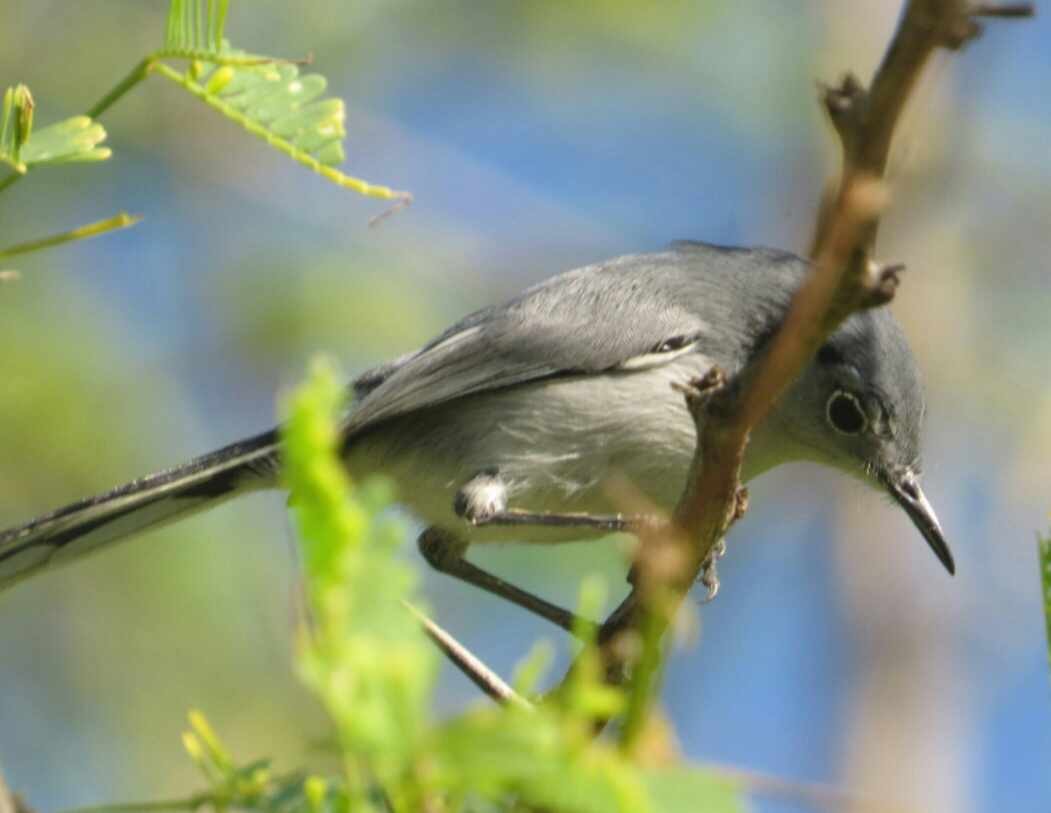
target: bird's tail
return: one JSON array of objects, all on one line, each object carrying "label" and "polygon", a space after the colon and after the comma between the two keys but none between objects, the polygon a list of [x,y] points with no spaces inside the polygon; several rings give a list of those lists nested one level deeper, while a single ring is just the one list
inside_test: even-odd
[{"label": "bird's tail", "polygon": [[202,510],[244,491],[274,485],[277,472],[277,432],[271,431],[228,446],[171,469],[138,479],[103,494],[68,505],[19,527],[0,532],[0,590],[46,567],[59,564],[142,531]]}]

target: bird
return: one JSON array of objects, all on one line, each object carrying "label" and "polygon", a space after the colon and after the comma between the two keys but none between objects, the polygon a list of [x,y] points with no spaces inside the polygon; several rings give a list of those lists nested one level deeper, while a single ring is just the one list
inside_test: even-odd
[{"label": "bird", "polygon": [[[695,448],[697,428],[678,389],[717,367],[731,380],[763,355],[811,265],[805,259],[783,250],[679,241],[658,252],[626,255],[557,274],[504,303],[471,313],[416,350],[366,372],[352,382],[353,400],[341,422],[339,453],[352,479],[381,474],[393,482],[397,499],[424,523],[417,544],[429,565],[501,596],[569,629],[574,620],[567,612],[477,567],[466,557],[470,545],[504,542],[547,544],[602,537],[646,519],[622,513],[624,483],[658,511],[670,513],[683,489]],[[955,573],[954,560],[934,510],[921,489],[921,441],[926,405],[921,375],[902,328],[887,307],[853,313],[834,331],[752,435],[743,460],[742,479],[746,482],[779,465],[808,460],[836,469],[891,497],[907,514],[947,571]],[[276,428],[59,509],[0,534],[0,589],[21,581],[42,570],[255,490],[281,488],[280,432]]]}]

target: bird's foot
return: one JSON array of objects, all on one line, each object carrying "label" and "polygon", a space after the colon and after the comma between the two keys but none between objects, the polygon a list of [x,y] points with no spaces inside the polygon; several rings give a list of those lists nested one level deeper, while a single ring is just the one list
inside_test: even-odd
[{"label": "bird's foot", "polygon": [[720,587],[717,570],[717,561],[725,555],[726,549],[725,540],[720,540],[710,552],[703,563],[699,581],[708,591],[701,603],[706,604],[714,600],[719,591]]}]

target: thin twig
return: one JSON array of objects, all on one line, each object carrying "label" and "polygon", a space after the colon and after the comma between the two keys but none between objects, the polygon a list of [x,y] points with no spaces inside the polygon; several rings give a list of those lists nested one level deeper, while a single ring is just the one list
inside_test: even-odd
[{"label": "thin twig", "polygon": [[415,616],[428,636],[460,671],[490,698],[501,704],[515,703],[527,707],[531,707],[530,703],[519,695],[505,681],[445,630],[412,605],[403,601],[404,606]]},{"label": "thin twig", "polygon": [[1035,16],[1035,5],[1031,3],[1015,3],[1011,4],[975,4],[972,8],[972,14],[976,16],[995,18],[1027,18]]},{"label": "thin twig", "polygon": [[143,217],[131,215],[125,212],[121,212],[110,218],[81,226],[65,232],[17,244],[0,250],[0,259],[5,259],[74,241],[91,238],[112,231],[127,228],[133,226],[141,221]]},{"label": "thin twig", "polygon": [[899,267],[877,265],[872,253],[887,194],[882,181],[896,124],[929,59],[938,48],[958,49],[981,31],[973,16],[1020,16],[1023,6],[969,6],[962,0],[910,0],[869,90],[849,75],[838,88],[826,88],[823,101],[843,146],[843,168],[838,185],[819,210],[811,255],[812,269],[791,304],[785,320],[764,355],[731,382],[710,381],[686,401],[698,429],[698,443],[687,482],[673,518],[678,532],[648,539],[643,533],[635,565],[637,601],[630,602],[630,610],[607,622],[602,637],[602,652],[609,682],[622,682],[637,657],[638,647],[618,645],[619,634],[654,630],[642,620],[647,613],[657,613],[659,632],[665,631],[711,552],[744,510],[748,500],[740,480],[741,466],[751,430],[769,413],[776,401],[807,364],[823,341],[852,313],[889,302],[897,287]]},{"label": "thin twig", "polygon": [[0,774],[0,813],[35,813],[21,797],[10,790],[1,772]]}]

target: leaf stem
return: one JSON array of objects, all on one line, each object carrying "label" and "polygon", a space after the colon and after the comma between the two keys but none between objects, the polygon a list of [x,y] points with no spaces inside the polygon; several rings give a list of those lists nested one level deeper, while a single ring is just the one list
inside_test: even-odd
[{"label": "leaf stem", "polygon": [[92,107],[85,114],[92,118],[98,118],[129,91],[138,84],[147,78],[157,58],[154,53],[145,58],[133,68],[131,72],[127,75]]},{"label": "leaf stem", "polygon": [[1040,569],[1047,639],[1049,652],[1049,662],[1051,662],[1051,535],[1044,537],[1038,538],[1038,554]]},{"label": "leaf stem", "polygon": [[82,226],[62,233],[17,244],[6,249],[0,250],[0,259],[7,259],[11,257],[70,242],[90,238],[108,232],[129,227],[139,222],[142,217],[130,215],[124,211],[113,217]]},{"label": "leaf stem", "polygon": [[4,178],[0,182],[0,191],[2,191],[10,186],[23,177],[24,173],[20,173],[12,171]]}]

